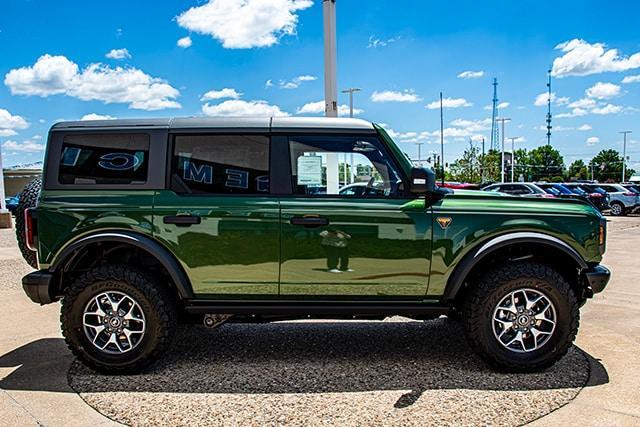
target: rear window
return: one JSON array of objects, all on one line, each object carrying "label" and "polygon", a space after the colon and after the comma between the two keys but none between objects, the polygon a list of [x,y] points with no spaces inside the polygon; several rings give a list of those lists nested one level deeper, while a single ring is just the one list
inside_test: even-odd
[{"label": "rear window", "polygon": [[145,184],[148,177],[149,135],[145,134],[115,134],[106,134],[68,135],[64,137],[59,167],[59,174],[58,179],[60,184],[70,184],[95,185],[106,184],[110,185],[127,184]]}]

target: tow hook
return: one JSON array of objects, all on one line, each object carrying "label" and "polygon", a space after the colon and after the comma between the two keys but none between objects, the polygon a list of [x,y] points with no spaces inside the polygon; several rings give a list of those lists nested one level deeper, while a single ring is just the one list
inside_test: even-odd
[{"label": "tow hook", "polygon": [[234,315],[231,314],[205,314],[203,319],[203,323],[206,328],[213,329],[218,327],[224,323]]}]

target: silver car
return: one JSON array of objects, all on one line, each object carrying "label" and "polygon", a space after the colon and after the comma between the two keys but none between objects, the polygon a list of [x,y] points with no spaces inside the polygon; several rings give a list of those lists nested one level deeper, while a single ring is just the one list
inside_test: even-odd
[{"label": "silver car", "polygon": [[610,206],[611,214],[616,216],[625,215],[640,206],[640,195],[639,195],[631,190],[626,188],[619,184],[596,184],[601,188],[607,192],[610,196]]},{"label": "silver car", "polygon": [[546,192],[535,184],[531,183],[513,182],[515,183],[498,183],[482,188],[483,191],[507,193],[507,194],[525,197],[544,198],[555,198],[555,196]]}]

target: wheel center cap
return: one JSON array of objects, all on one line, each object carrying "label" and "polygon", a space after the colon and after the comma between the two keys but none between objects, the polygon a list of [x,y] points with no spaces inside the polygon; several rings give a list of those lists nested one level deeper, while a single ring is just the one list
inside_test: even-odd
[{"label": "wheel center cap", "polygon": [[113,328],[118,328],[120,327],[122,323],[120,319],[116,317],[112,317],[109,321],[110,326]]},{"label": "wheel center cap", "polygon": [[527,315],[520,315],[517,320],[518,324],[524,326],[528,324],[529,322],[529,316]]}]

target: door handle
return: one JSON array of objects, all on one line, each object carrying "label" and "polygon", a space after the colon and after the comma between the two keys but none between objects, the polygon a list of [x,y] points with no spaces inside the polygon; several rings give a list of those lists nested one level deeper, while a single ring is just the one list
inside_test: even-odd
[{"label": "door handle", "polygon": [[171,215],[163,217],[163,224],[174,224],[180,227],[187,227],[192,225],[201,223],[201,217],[193,215]]},{"label": "door handle", "polygon": [[329,219],[325,217],[313,216],[306,216],[302,217],[292,217],[290,220],[290,224],[295,225],[300,225],[306,228],[311,228],[329,225]]}]

